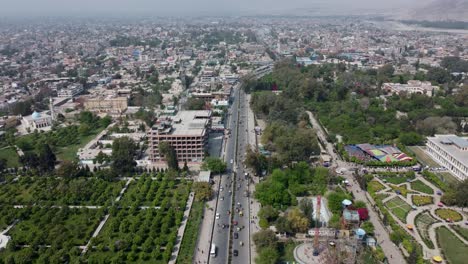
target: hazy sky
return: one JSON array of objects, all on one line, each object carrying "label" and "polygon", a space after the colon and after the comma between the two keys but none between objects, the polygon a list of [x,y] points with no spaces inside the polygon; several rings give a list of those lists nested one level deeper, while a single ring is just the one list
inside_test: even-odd
[{"label": "hazy sky", "polygon": [[431,0],[311,0],[0,0],[0,14],[4,16],[29,15],[75,15],[79,14],[86,15],[102,14],[103,15],[131,14],[178,15],[232,15],[280,13],[285,13],[289,11],[309,9],[312,10],[322,10],[327,13],[335,13],[343,14],[358,9],[383,9],[404,7],[416,3],[428,2]]}]

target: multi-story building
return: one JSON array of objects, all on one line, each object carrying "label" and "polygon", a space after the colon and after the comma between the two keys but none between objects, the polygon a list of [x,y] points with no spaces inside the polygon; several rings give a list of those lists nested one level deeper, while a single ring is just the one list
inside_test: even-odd
[{"label": "multi-story building", "polygon": [[411,94],[415,93],[416,94],[420,94],[428,96],[433,96],[435,91],[436,91],[440,88],[438,86],[434,86],[429,82],[423,82],[415,80],[410,80],[407,84],[393,83],[384,83],[383,85],[383,89],[389,93],[402,94],[402,93]]},{"label": "multi-story building", "polygon": [[179,111],[176,116],[169,116],[162,118],[149,130],[148,135],[150,150],[150,158],[152,162],[159,162],[165,160],[159,151],[159,144],[162,142],[167,142],[175,149],[177,156],[178,162],[200,162],[203,160],[208,141],[208,136],[211,123],[211,111],[207,110],[200,111]]},{"label": "multi-story building", "polygon": [[57,96],[60,97],[73,97],[83,92],[83,85],[81,84],[74,84],[62,89],[61,89],[57,91]]},{"label": "multi-story building", "polygon": [[426,145],[427,147],[427,153],[443,166],[447,168],[455,177],[461,180],[464,180],[468,178],[468,138],[463,138],[452,134],[446,135],[436,135],[433,137],[428,137]]},{"label": "multi-story building", "polygon": [[120,113],[124,112],[127,108],[128,106],[128,102],[127,97],[109,97],[105,98],[91,98],[87,99],[84,103],[84,108],[89,111],[95,112],[116,113]]}]

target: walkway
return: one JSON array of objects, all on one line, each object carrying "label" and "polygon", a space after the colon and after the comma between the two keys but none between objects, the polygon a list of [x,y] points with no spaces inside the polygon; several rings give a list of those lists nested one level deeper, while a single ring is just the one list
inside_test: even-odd
[{"label": "walkway", "polygon": [[177,240],[172,253],[171,258],[168,264],[175,264],[179,253],[181,244],[183,240],[185,230],[192,206],[194,198],[194,194],[195,193],[191,192],[188,199],[181,224],[178,230],[177,236]]}]

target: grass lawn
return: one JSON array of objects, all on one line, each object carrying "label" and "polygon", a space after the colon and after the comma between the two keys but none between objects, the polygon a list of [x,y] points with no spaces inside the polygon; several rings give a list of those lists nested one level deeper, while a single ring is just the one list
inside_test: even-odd
[{"label": "grass lawn", "polygon": [[461,182],[459,180],[454,177],[451,173],[447,172],[436,172],[436,173],[439,177],[440,178],[445,182],[452,185],[457,185]]},{"label": "grass lawn", "polygon": [[92,131],[89,135],[85,136],[80,136],[80,143],[78,144],[74,144],[58,149],[57,153],[56,153],[58,160],[61,160],[78,161],[77,153],[78,149],[83,147],[89,142],[97,136],[95,135],[97,135],[105,129],[103,128],[99,128],[99,129]]},{"label": "grass lawn", "polygon": [[189,218],[185,229],[184,236],[179,253],[177,260],[177,263],[192,263],[193,254],[196,246],[197,239],[199,235],[200,226],[202,219],[203,214],[204,202],[193,202]]},{"label": "grass lawn", "polygon": [[422,206],[426,205],[431,204],[433,203],[433,199],[432,196],[418,195],[413,195],[412,197],[412,201],[414,205],[418,206]]},{"label": "grass lawn", "polygon": [[11,168],[12,167],[19,167],[19,158],[14,148],[10,147],[6,148],[0,149],[0,159],[5,159],[7,162],[7,167]]},{"label": "grass lawn", "polygon": [[386,203],[385,205],[404,223],[406,223],[406,217],[410,210],[412,209],[411,206],[399,197],[395,197],[387,202]]},{"label": "grass lawn", "polygon": [[410,178],[403,176],[390,176],[388,177],[381,177],[382,180],[384,180],[389,183],[395,184],[397,185],[405,182],[409,179],[411,180],[413,178]]},{"label": "grass lawn", "polygon": [[451,209],[447,209],[445,208],[443,209],[438,209],[435,211],[436,215],[445,220],[448,219],[450,219],[455,222],[462,220],[462,217],[458,212]]},{"label": "grass lawn", "polygon": [[434,241],[431,241],[429,235],[428,230],[430,226],[434,223],[438,222],[438,220],[433,217],[426,211],[418,215],[415,219],[415,225],[420,235],[426,244],[429,248],[434,249]]},{"label": "grass lawn", "polygon": [[430,167],[439,167],[440,165],[429,156],[426,153],[424,149],[426,147],[418,146],[407,146],[407,150],[408,149],[416,155],[417,160],[421,162],[421,163]]},{"label": "grass lawn", "polygon": [[463,244],[454,234],[445,227],[441,227],[436,230],[438,242],[442,250],[444,257],[449,263],[454,264],[459,264],[466,263],[467,254],[468,250],[468,246]]},{"label": "grass lawn", "polygon": [[423,181],[418,180],[411,182],[411,184],[410,185],[413,190],[428,194],[434,194],[434,190],[430,187],[422,182]]},{"label": "grass lawn", "polygon": [[468,228],[465,228],[457,225],[453,225],[452,228],[460,235],[466,240],[468,240]]}]

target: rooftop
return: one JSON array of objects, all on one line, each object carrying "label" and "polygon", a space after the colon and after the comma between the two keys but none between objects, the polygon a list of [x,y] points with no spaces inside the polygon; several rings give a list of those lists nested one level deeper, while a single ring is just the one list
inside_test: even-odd
[{"label": "rooftop", "polygon": [[448,134],[446,135],[436,135],[433,137],[428,137],[428,140],[432,142],[437,146],[447,152],[459,161],[465,164],[468,164],[468,137],[463,138],[452,134]]},{"label": "rooftop", "polygon": [[164,134],[177,135],[195,135],[199,136],[205,134],[206,129],[211,117],[211,110],[197,110],[195,111],[179,111],[176,116],[172,117],[167,117],[167,119],[162,121],[157,125],[153,126],[152,130],[158,130],[158,133]]}]

